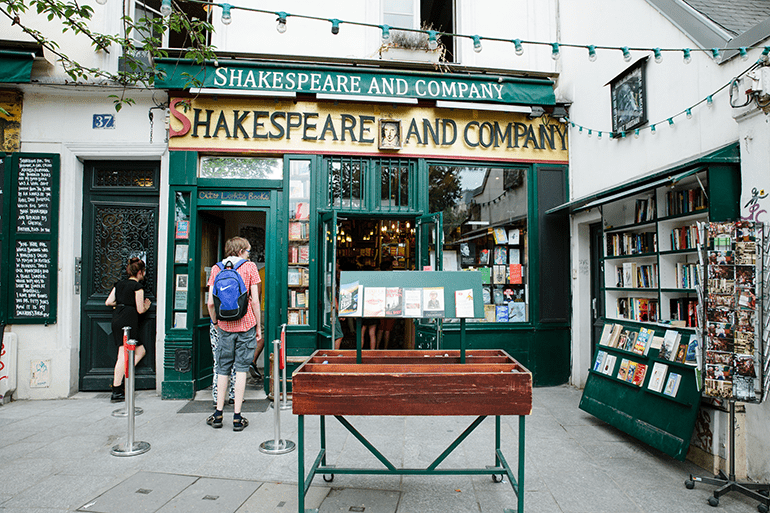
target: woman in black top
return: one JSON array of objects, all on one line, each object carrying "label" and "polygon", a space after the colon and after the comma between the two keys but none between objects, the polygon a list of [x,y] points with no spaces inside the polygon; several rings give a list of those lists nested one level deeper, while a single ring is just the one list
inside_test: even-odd
[{"label": "woman in black top", "polygon": [[139,363],[146,351],[139,337],[139,316],[150,309],[150,300],[144,297],[144,291],[140,282],[146,277],[145,264],[140,258],[131,258],[126,270],[129,278],[116,283],[105,302],[106,305],[114,308],[112,319],[112,334],[115,344],[119,346],[117,359],[114,371],[111,402],[119,402],[125,400],[125,390],[123,381],[125,376],[125,358],[123,345],[123,327],[130,326],[129,337],[137,341],[135,352],[135,364]]}]

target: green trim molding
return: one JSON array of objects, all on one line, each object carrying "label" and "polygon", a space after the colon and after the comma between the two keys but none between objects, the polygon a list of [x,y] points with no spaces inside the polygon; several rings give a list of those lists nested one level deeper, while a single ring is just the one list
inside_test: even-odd
[{"label": "green trim molding", "polygon": [[463,101],[527,105],[555,105],[554,82],[546,78],[530,78],[487,75],[462,76],[442,73],[426,73],[402,72],[391,70],[387,73],[348,67],[318,66],[300,66],[291,64],[232,60],[221,66],[222,62],[199,64],[192,61],[163,58],[154,61],[163,78],[156,81],[155,88],[180,90],[192,88],[191,77],[201,81],[195,88],[208,89],[210,93],[225,92],[235,90],[293,96],[297,94],[327,94],[366,98],[375,96],[380,97],[429,100]]}]

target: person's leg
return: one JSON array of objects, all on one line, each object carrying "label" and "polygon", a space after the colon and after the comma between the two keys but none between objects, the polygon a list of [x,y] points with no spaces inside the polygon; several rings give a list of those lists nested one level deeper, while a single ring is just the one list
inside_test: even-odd
[{"label": "person's leg", "polygon": [[210,324],[210,342],[212,350],[213,360],[213,365],[214,373],[212,381],[212,397],[215,405],[217,401],[218,377],[217,372],[216,372],[218,364],[217,352],[218,332],[217,328],[214,324]]},{"label": "person's leg", "polygon": [[[225,374],[226,375],[217,374],[217,386],[219,390],[227,390],[229,382],[229,375]],[[224,406],[225,402],[226,394],[220,393],[217,398],[217,404],[216,408],[219,412],[223,411]]]},{"label": "person's leg", "polygon": [[137,345],[135,351],[135,357],[134,366],[137,366],[141,360],[146,354],[146,350],[144,346],[142,345]]},{"label": "person's leg", "polygon": [[334,342],[334,349],[336,350],[340,349],[341,343],[343,339],[343,337],[338,337]]},{"label": "person's leg", "polygon": [[122,385],[125,373],[125,361],[124,348],[122,345],[118,347],[118,354],[114,370],[113,383],[113,387],[118,387]]},{"label": "person's leg", "polygon": [[389,345],[390,338],[391,332],[390,330],[383,332],[383,345],[382,349],[388,349]]},{"label": "person's leg", "polygon": [[236,372],[235,388],[234,407],[234,414],[240,415],[245,393],[247,374],[246,372]]},{"label": "person's leg", "polygon": [[375,351],[376,347],[376,335],[377,325],[375,324],[368,326],[369,337],[370,339],[370,349]]},{"label": "person's leg", "polygon": [[249,368],[256,349],[256,329],[252,328],[246,332],[236,334],[235,351],[235,359],[234,368],[236,373],[234,405],[233,426],[233,431],[241,431],[248,425],[248,421],[241,414],[241,409],[245,393],[247,374]]}]

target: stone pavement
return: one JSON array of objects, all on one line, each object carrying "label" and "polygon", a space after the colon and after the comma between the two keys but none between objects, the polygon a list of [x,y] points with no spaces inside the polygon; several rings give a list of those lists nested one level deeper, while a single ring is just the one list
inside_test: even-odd
[{"label": "stone pavement", "polygon": [[[18,401],[0,406],[0,513],[49,513],[69,511],[116,513],[156,512],[293,513],[297,508],[297,451],[277,456],[260,453],[259,444],[273,438],[273,409],[245,413],[251,424],[241,433],[231,431],[232,409],[225,411],[225,428],[216,430],[205,424],[211,393],[201,392],[197,402],[163,401],[152,391],[139,391],[135,403],[145,411],[136,417],[135,440],[150,442],[150,452],[132,457],[112,457],[109,449],[126,440],[127,420],[110,415],[119,405],[109,404],[109,393],[79,393],[69,399],[46,401]],[[525,511],[533,513],[607,513],[756,512],[756,503],[734,493],[723,497],[717,510],[706,503],[714,488],[698,483],[693,491],[682,486],[689,473],[705,475],[703,470],[688,462],[678,462],[577,409],[581,391],[569,386],[535,389],[533,413],[526,421]],[[494,483],[489,476],[402,476],[337,475],[330,484],[317,477],[305,505],[322,513],[341,512],[390,513],[502,512],[516,507],[516,498],[508,482]],[[427,466],[474,420],[466,417],[350,417],[351,423],[394,464],[406,467]],[[348,467],[381,465],[335,418],[327,417],[328,463]],[[494,418],[488,418],[440,467],[482,467],[494,463]],[[511,465],[515,467],[518,417],[502,418],[502,450]],[[306,416],[306,470],[313,462],[319,448],[319,418]],[[282,417],[282,438],[297,442],[297,418],[285,410]],[[265,395],[250,389],[247,401],[256,405]],[[178,413],[194,405],[205,413]],[[243,411],[263,409],[252,406]]]}]

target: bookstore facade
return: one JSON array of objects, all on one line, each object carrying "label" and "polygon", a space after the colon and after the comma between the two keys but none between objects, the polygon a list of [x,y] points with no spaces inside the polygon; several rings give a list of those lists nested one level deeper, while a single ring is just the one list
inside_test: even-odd
[{"label": "bookstore facade", "polygon": [[[185,71],[175,66],[163,86],[170,94],[168,255],[165,324],[163,398],[185,398],[210,385],[212,369],[206,294],[210,268],[221,258],[224,241],[236,235],[250,240],[251,257],[260,269],[265,340],[275,340],[285,324],[288,356],[305,356],[317,349],[332,348],[334,282],[341,271],[380,270],[481,270],[485,317],[468,324],[468,348],[502,348],[533,371],[536,385],[566,384],[570,375],[569,282],[569,225],[566,213],[544,214],[567,199],[568,144],[565,125],[547,114],[555,105],[552,80],[481,75],[449,80],[446,74],[405,72],[366,73],[348,68],[286,66],[266,68],[251,62],[235,67],[210,68],[211,84],[192,95],[172,75]],[[452,319],[392,319],[377,320],[388,334],[379,338],[377,348],[451,349],[459,347],[459,324]],[[342,349],[355,348],[355,326],[342,319]]]}]

